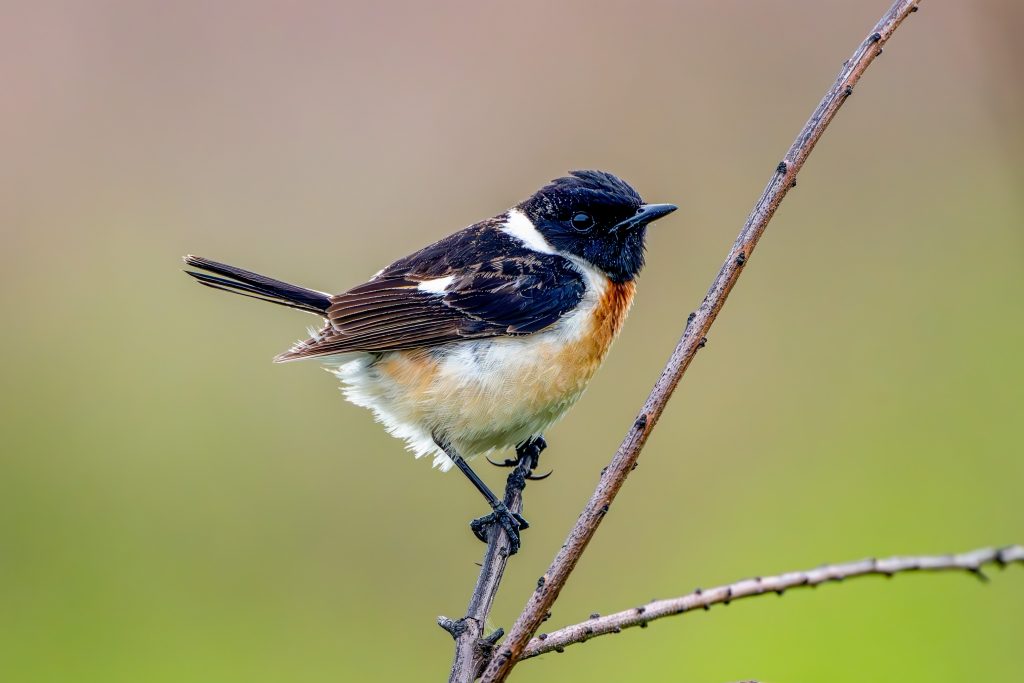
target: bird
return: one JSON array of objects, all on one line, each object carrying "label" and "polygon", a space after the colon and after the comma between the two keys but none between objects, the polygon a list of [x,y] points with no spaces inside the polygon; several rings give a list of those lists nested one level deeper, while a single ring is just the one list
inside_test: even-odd
[{"label": "bird", "polygon": [[496,496],[469,465],[469,459],[514,447],[519,457],[531,457],[533,469],[546,443],[542,434],[578,401],[620,331],[634,299],[637,277],[643,266],[648,225],[678,209],[674,204],[645,203],[633,187],[610,172],[580,169],[556,178],[508,210],[464,228],[378,271],[368,280],[336,295],[301,287],[199,256],[185,255],[186,273],[203,285],[311,313],[322,318],[322,326],[309,328],[309,336],[274,358],[275,363],[317,358],[341,381],[347,401],[367,409],[417,457],[430,456],[438,470],[459,469],[485,498],[492,512],[470,522],[474,534],[485,542],[493,524],[508,534],[512,554],[520,548],[520,531],[530,524]]}]

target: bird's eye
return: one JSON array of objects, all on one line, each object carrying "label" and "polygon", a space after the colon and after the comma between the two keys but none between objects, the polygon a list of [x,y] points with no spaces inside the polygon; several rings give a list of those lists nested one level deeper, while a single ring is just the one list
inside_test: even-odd
[{"label": "bird's eye", "polygon": [[582,231],[589,230],[594,224],[594,219],[588,214],[584,212],[576,212],[571,219],[572,227],[577,230]]}]

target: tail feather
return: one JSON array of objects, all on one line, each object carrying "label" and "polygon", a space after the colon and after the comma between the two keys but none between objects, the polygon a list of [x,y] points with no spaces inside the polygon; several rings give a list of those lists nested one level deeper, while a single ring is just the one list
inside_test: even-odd
[{"label": "tail feather", "polygon": [[186,270],[185,272],[206,286],[324,316],[331,303],[329,294],[293,285],[232,266],[192,255],[183,258],[186,264],[224,277],[216,277],[207,273]]}]

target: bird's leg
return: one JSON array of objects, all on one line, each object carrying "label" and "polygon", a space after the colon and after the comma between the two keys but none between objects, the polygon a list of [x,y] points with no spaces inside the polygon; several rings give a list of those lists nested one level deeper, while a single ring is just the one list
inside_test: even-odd
[{"label": "bird's leg", "polygon": [[473,520],[469,525],[477,538],[486,543],[488,528],[495,524],[499,525],[506,533],[510,543],[509,554],[515,554],[520,546],[519,531],[529,527],[528,522],[519,514],[510,510],[505,502],[498,499],[495,495],[471,468],[462,456],[458,454],[452,446],[443,440],[435,438],[435,442],[449,457],[453,462],[483,496],[492,509],[492,513]]},{"label": "bird's leg", "polygon": [[[537,477],[532,476],[532,470],[537,466],[540,454],[546,447],[543,437],[539,436],[519,444],[516,448],[517,459],[513,461],[514,469],[509,473],[506,484],[503,504],[508,508],[516,498],[525,488],[527,480],[545,479],[550,473]],[[500,520],[497,510],[492,514],[473,520],[470,525],[475,535],[483,541],[487,541],[488,531],[491,526]],[[510,555],[516,553],[520,545],[518,539],[510,535]],[[529,526],[519,514],[512,512],[516,520],[520,522],[520,530]]]}]

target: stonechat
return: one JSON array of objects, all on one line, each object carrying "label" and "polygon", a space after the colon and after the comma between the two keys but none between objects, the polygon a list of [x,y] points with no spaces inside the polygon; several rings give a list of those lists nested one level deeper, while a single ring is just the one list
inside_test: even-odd
[{"label": "stonechat", "polygon": [[584,170],[554,180],[511,209],[463,229],[380,270],[367,281],[337,295],[309,289],[196,256],[185,256],[186,264],[206,272],[185,271],[203,285],[316,314],[323,319],[323,326],[274,359],[277,363],[316,357],[341,380],[348,401],[370,409],[391,434],[402,439],[417,458],[428,454],[442,471],[457,466],[485,497],[493,512],[471,524],[482,541],[490,524],[498,524],[508,534],[514,553],[526,521],[508,509],[469,466],[467,459],[512,447],[536,459],[544,445],[542,434],[578,400],[620,331],[634,297],[636,278],[643,265],[647,225],[677,209],[672,204],[647,204],[629,184],[608,172]]}]

